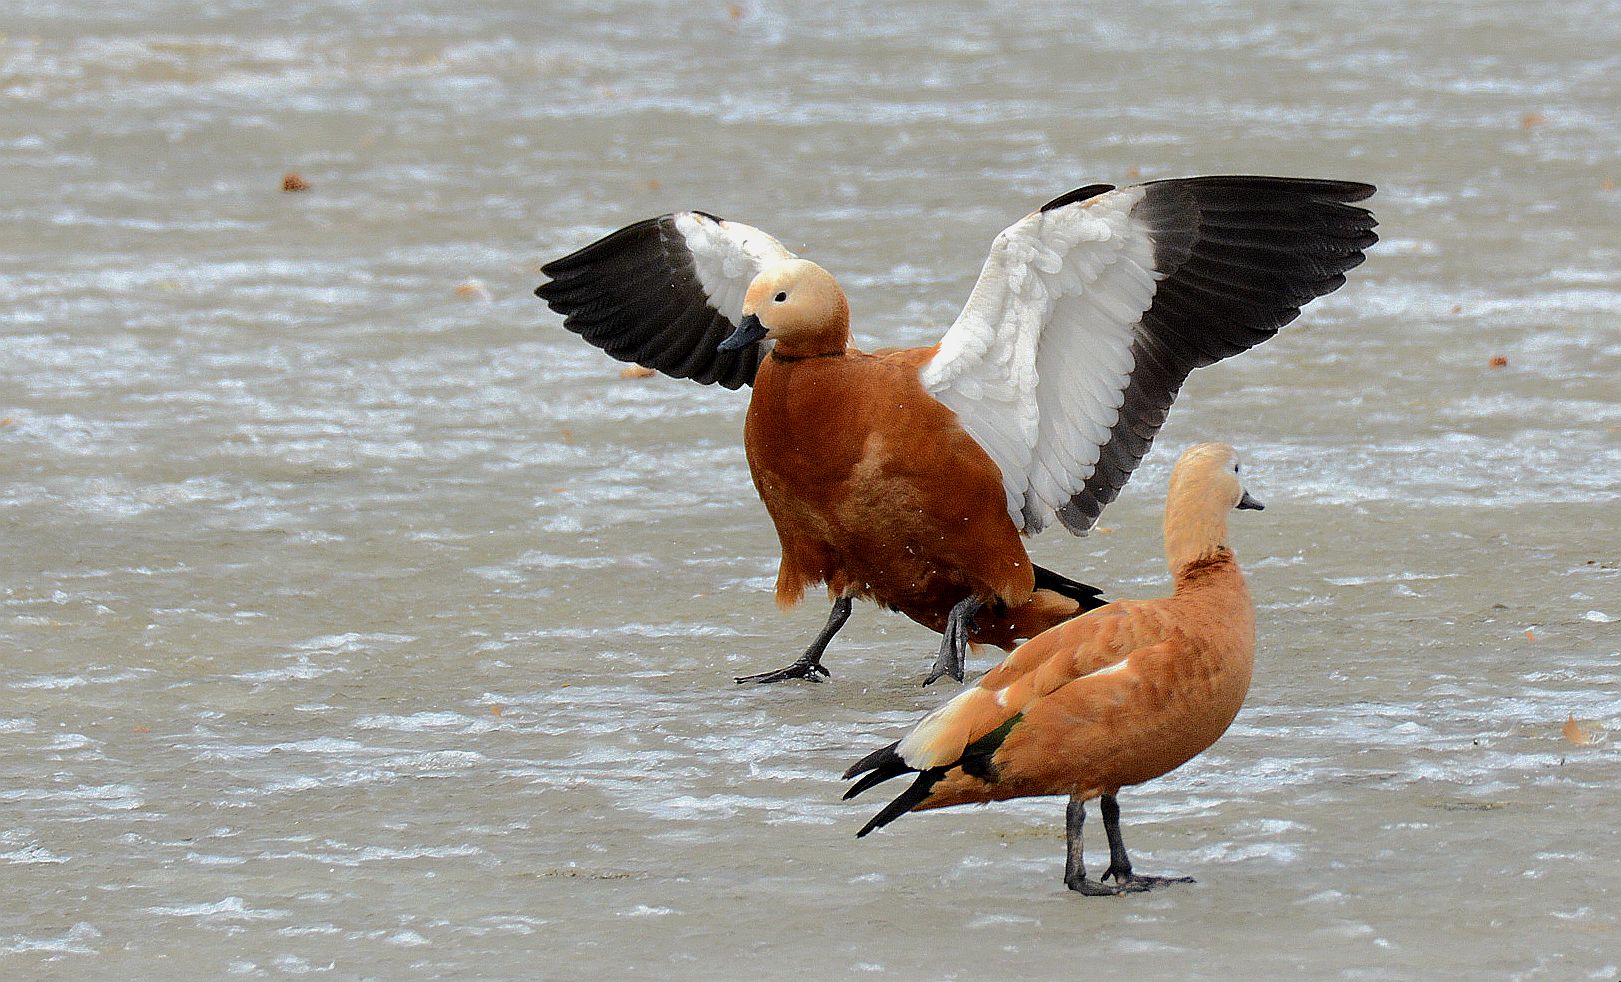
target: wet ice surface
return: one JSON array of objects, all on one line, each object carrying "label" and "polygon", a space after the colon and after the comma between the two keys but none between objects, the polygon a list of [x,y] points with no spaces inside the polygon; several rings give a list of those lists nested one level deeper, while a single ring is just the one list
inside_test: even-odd
[{"label": "wet ice surface", "polygon": [[[1603,6],[1299,7],[1282,23],[1257,6],[1021,14],[954,5],[814,12],[665,6],[309,8],[148,3],[108,11],[35,4],[0,40],[4,238],[0,240],[0,866],[0,972],[95,975],[714,975],[1055,976],[1098,964],[1134,977],[1616,977],[1621,960],[1615,738],[1579,747],[1560,738],[1566,717],[1621,730],[1621,598],[1615,493],[1621,477],[1617,27]],[[769,599],[777,552],[739,450],[744,395],[662,379],[628,382],[533,301],[536,265],[629,220],[692,205],[765,226],[844,279],[865,345],[929,342],[956,311],[996,230],[1062,189],[1141,176],[1252,170],[1374,180],[1384,242],[1351,282],[1262,349],[1193,376],[1155,452],[1092,538],[1040,537],[1037,560],[1129,596],[1162,589],[1157,513],[1176,450],[1202,438],[1237,443],[1268,511],[1234,520],[1261,611],[1257,678],[1246,710],[1220,745],[1170,778],[1121,797],[1138,868],[1196,876],[1199,884],[1121,900],[1083,901],[1062,891],[1059,801],[913,816],[858,844],[851,836],[882,799],[843,805],[838,772],[947,695],[918,689],[936,640],[907,621],[862,606],[829,655],[833,685],[738,690],[729,677],[786,662],[823,622],[818,601],[783,616]],[[300,196],[277,190],[287,167],[314,185]]]}]

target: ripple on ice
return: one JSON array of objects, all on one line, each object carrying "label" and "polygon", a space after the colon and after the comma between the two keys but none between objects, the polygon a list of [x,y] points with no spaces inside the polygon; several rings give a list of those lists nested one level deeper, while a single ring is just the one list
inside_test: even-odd
[{"label": "ripple on ice", "polygon": [[81,785],[67,789],[46,789],[30,788],[0,791],[0,801],[26,801],[52,803],[64,806],[63,811],[78,811],[85,807],[108,811],[130,811],[141,808],[145,803],[137,788],[128,784]]},{"label": "ripple on ice", "polygon": [[263,683],[309,680],[342,671],[335,667],[325,667],[314,664],[306,654],[299,653],[295,657],[295,663],[278,668],[242,673],[235,676],[239,680],[256,684]]},{"label": "ripple on ice", "polygon": [[295,650],[341,654],[370,652],[385,644],[390,645],[407,643],[417,640],[414,636],[378,632],[373,633],[350,632],[342,634],[318,636],[293,645]]},{"label": "ripple on ice", "polygon": [[966,923],[965,928],[974,929],[993,927],[998,928],[1017,927],[1023,925],[1038,925],[1042,922],[1038,918],[1020,915],[991,913],[978,915]]},{"label": "ripple on ice", "polygon": [[69,862],[70,857],[60,855],[37,843],[31,843],[9,851],[0,851],[0,862],[9,865],[55,865]]},{"label": "ripple on ice", "polygon": [[0,951],[17,954],[34,952],[94,955],[95,951],[88,943],[101,937],[101,932],[87,922],[78,922],[62,936],[53,938],[31,938],[16,936],[0,944]]},{"label": "ripple on ice", "polygon": [[420,712],[406,716],[390,714],[374,714],[357,718],[352,725],[358,729],[379,729],[401,732],[419,733],[448,731],[463,734],[485,733],[498,728],[501,724],[495,718],[473,717],[461,713],[446,711],[431,712]]},{"label": "ripple on ice", "polygon": [[322,851],[293,851],[277,853],[264,853],[258,858],[266,860],[301,859],[328,865],[357,867],[365,863],[405,860],[466,858],[486,855],[486,849],[469,844],[446,846],[418,846],[402,848],[368,845],[357,848],[329,841],[324,844],[330,848]]},{"label": "ripple on ice", "polygon": [[241,897],[229,896],[219,901],[211,903],[204,902],[188,904],[153,906],[147,911],[162,916],[194,918],[203,923],[242,921],[259,921],[281,919],[289,915],[287,911],[276,909],[260,909],[249,907]]}]

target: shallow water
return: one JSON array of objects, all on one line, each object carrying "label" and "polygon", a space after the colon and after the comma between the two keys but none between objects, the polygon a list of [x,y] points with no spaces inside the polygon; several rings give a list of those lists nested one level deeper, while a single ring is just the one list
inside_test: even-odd
[{"label": "shallow water", "polygon": [[[968,979],[1107,971],[1128,977],[1615,978],[1621,971],[1620,737],[1580,747],[1560,737],[1566,717],[1621,730],[1621,241],[1621,32],[1613,4],[1236,4],[1097,9],[838,4],[791,16],[775,5],[599,4],[74,4],[52,0],[6,11],[0,30],[0,828],[0,975],[131,975],[840,976]],[[1129,596],[1163,589],[1157,515],[1170,460],[1198,439],[1238,444],[1266,513],[1236,516],[1234,537],[1261,608],[1257,676],[1246,710],[1221,744],[1172,776],[1121,798],[1138,868],[1196,876],[1198,884],[1130,898],[1085,901],[1061,889],[1061,801],[913,816],[860,843],[851,836],[880,801],[841,804],[838,772],[948,694],[918,688],[936,639],[906,620],[862,606],[829,653],[833,685],[738,689],[729,677],[787,661],[822,624],[819,600],[779,615],[769,597],[777,548],[739,449],[745,396],[661,378],[629,382],[532,298],[537,265],[632,219],[689,206],[762,225],[843,278],[866,346],[926,342],[955,314],[994,232],[1051,196],[1083,183],[1218,172],[1264,172],[1373,180],[1383,241],[1348,284],[1263,348],[1194,375],[1150,459],[1089,539],[1050,530],[1032,545],[1042,563]],[[281,193],[288,168],[313,187]]]}]

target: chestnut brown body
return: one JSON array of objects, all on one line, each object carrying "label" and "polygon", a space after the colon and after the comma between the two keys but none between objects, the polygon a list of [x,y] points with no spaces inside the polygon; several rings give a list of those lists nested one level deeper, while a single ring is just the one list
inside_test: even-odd
[{"label": "chestnut brown body", "polygon": [[807,588],[825,582],[831,596],[866,598],[891,608],[936,631],[942,631],[952,607],[971,594],[989,605],[976,616],[970,639],[1006,648],[1080,612],[1078,602],[1048,590],[1035,591],[1034,568],[1006,506],[1002,474],[983,449],[959,424],[954,413],[922,389],[918,368],[936,352],[933,347],[868,354],[848,346],[847,309],[841,293],[810,308],[827,315],[823,321],[797,321],[781,316],[772,324],[776,345],[759,367],[747,417],[745,447],[755,485],[776,527],[783,551],[775,593],[780,606],[797,604]]}]

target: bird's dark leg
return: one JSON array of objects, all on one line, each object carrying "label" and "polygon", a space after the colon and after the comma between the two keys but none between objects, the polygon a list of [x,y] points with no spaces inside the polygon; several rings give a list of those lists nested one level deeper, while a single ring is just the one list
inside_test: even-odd
[{"label": "bird's dark leg", "polygon": [[1132,872],[1132,866],[1123,843],[1119,825],[1119,806],[1115,795],[1105,793],[1101,800],[1100,807],[1110,848],[1111,864],[1099,879],[1106,880],[1112,877],[1118,892],[1140,892],[1171,883],[1195,883],[1192,877],[1161,877],[1137,875]]},{"label": "bird's dark leg", "polygon": [[926,686],[949,674],[959,683],[964,679],[967,650],[975,616],[984,605],[977,597],[970,595],[953,607],[948,617],[936,663],[923,684]]},{"label": "bird's dark leg", "polygon": [[826,647],[848,619],[852,608],[852,600],[848,597],[840,597],[834,601],[828,620],[822,630],[800,658],[793,663],[776,671],[735,678],[736,683],[771,683],[797,678],[820,683],[823,676],[830,676],[830,672],[820,663]]},{"label": "bird's dark leg", "polygon": [[1082,852],[1082,828],[1085,818],[1085,800],[1078,796],[1071,796],[1066,809],[1066,867],[1064,881],[1068,889],[1090,896],[1111,896],[1117,893],[1116,889],[1086,877]]}]

